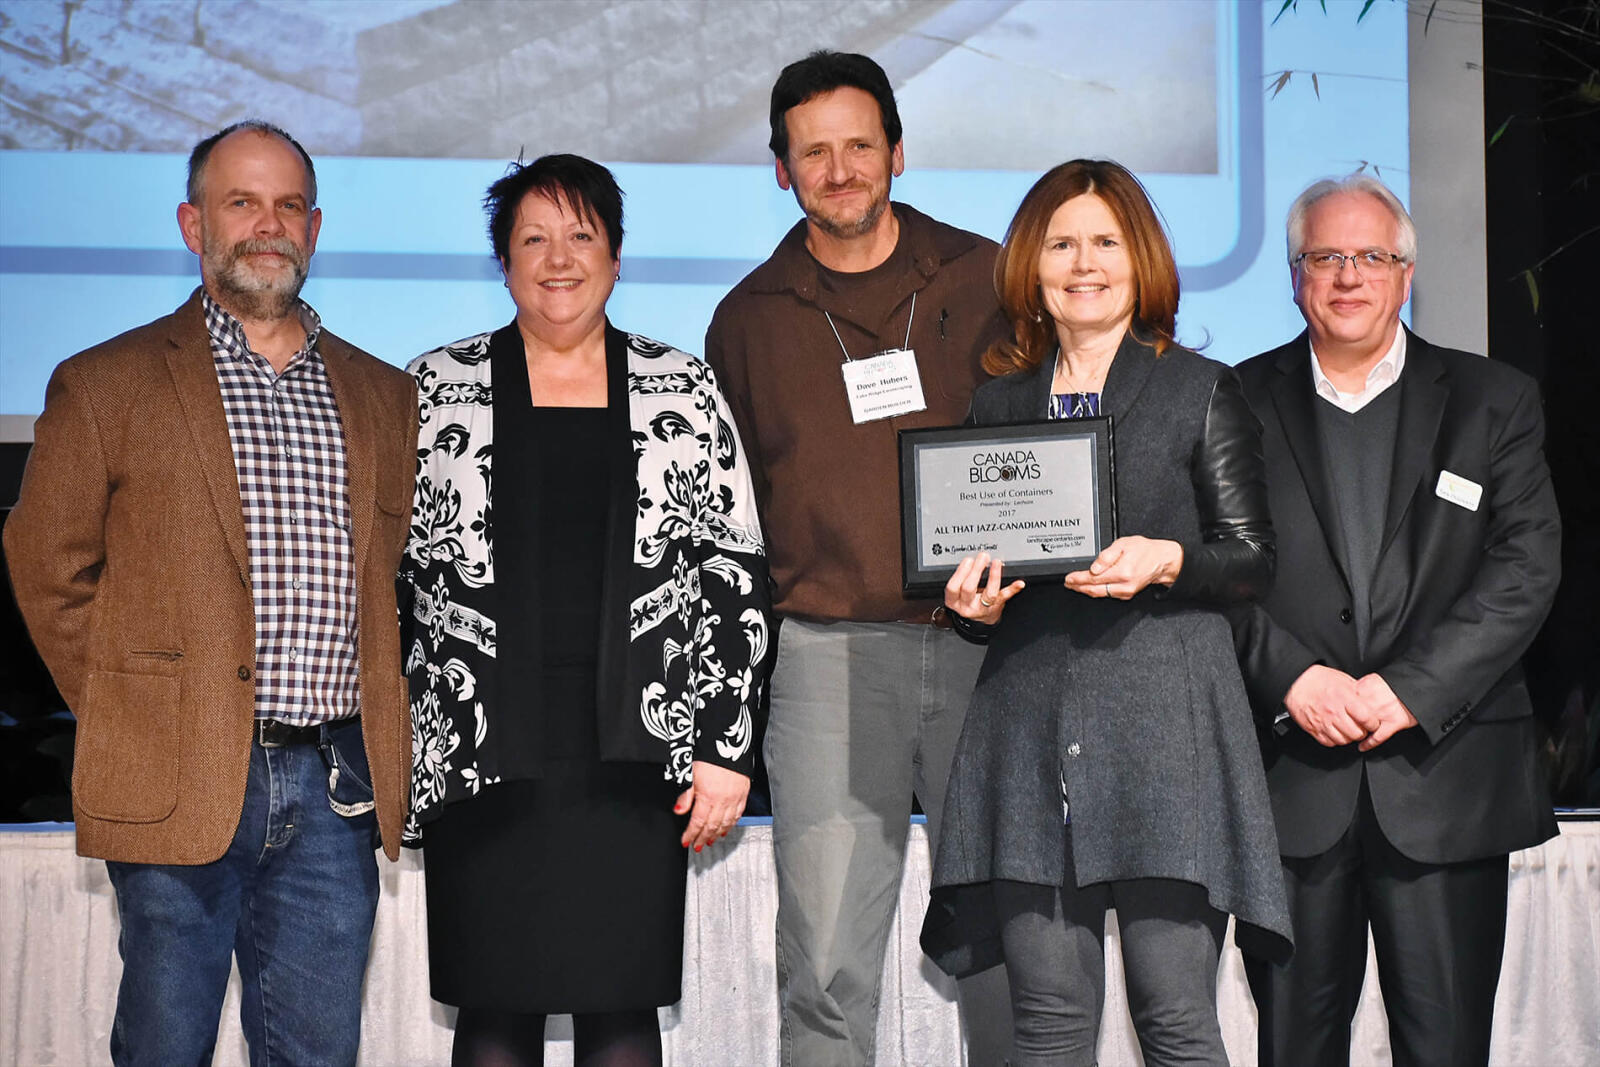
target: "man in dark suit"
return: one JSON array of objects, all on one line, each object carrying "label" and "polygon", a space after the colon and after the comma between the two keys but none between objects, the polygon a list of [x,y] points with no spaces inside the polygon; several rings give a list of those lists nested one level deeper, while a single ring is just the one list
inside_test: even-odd
[{"label": "man in dark suit", "polygon": [[1536,767],[1534,724],[1518,661],[1548,611],[1558,580],[1559,523],[1544,457],[1539,393],[1531,378],[1486,358],[1432,346],[1400,325],[1416,259],[1415,229],[1399,200],[1375,178],[1354,176],[1315,183],[1297,198],[1288,218],[1288,245],[1295,295],[1308,329],[1292,342],[1239,366],[1246,394],[1262,423],[1270,508],[1278,539],[1278,579],[1269,597],[1235,616],[1236,641],[1259,725],[1297,943],[1287,965],[1247,964],[1259,1011],[1262,1065],[1346,1064],[1371,924],[1395,1064],[1485,1064],[1505,931],[1508,855],[1556,833],[1549,799]]},{"label": "man in dark suit", "polygon": [[233,956],[243,979],[241,1010],[252,1062],[355,1064],[362,988],[378,892],[374,844],[397,856],[410,772],[410,716],[400,666],[394,578],[409,523],[418,424],[412,379],[334,336],[299,296],[320,224],[313,164],[299,144],[278,128],[250,120],[197,144],[178,218],[185,244],[200,257],[202,286],[175,312],[65,360],[51,376],[17,506],[3,532],[12,581],[34,642],[78,722],[72,794],[78,852],[105,859],[118,906],[123,969],[109,1051],[118,1066],[210,1063]]}]

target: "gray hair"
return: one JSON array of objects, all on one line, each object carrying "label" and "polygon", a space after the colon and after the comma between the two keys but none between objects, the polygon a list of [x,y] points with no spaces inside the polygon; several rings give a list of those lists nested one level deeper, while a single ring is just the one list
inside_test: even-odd
[{"label": "gray hair", "polygon": [[1380,180],[1367,174],[1356,173],[1340,178],[1325,178],[1311,184],[1294,201],[1288,213],[1286,226],[1288,258],[1291,264],[1304,249],[1306,215],[1315,204],[1332,195],[1343,193],[1358,193],[1372,196],[1386,207],[1394,219],[1397,227],[1397,247],[1395,251],[1404,263],[1414,263],[1417,255],[1417,238],[1415,225],[1405,207],[1394,193]]},{"label": "gray hair", "polygon": [[196,144],[189,157],[186,193],[186,199],[191,204],[198,205],[201,197],[205,170],[212,152],[218,143],[235,132],[246,130],[280,139],[296,150],[304,165],[307,182],[306,192],[309,206],[315,207],[317,200],[317,185],[314,165],[310,156],[297,140],[280,127],[260,119],[246,119],[227,126]]}]

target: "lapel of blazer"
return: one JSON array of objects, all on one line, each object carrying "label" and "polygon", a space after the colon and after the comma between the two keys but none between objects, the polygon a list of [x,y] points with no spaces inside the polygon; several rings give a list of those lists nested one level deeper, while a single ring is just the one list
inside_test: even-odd
[{"label": "lapel of blazer", "polygon": [[1124,337],[1109,369],[1102,389],[1101,414],[1112,417],[1114,425],[1127,417],[1146,384],[1158,358],[1153,347],[1138,341],[1130,330]]},{"label": "lapel of blazer", "polygon": [[1443,382],[1445,367],[1430,345],[1407,330],[1406,361],[1400,379],[1401,398],[1393,464],[1382,539],[1379,548],[1379,559],[1392,542],[1410,508],[1430,463],[1433,443],[1437,437],[1449,390]]},{"label": "lapel of blazer", "polygon": [[319,337],[318,346],[338,407],[346,454],[348,504],[350,509],[352,548],[357,579],[363,573],[365,557],[370,544],[370,536],[376,499],[376,455],[374,418],[367,384],[350,347],[325,329]]},{"label": "lapel of blazer", "polygon": [[1333,559],[1347,587],[1349,582],[1347,561],[1344,557],[1343,538],[1330,488],[1326,479],[1323,454],[1314,409],[1316,398],[1309,361],[1310,353],[1308,335],[1303,333],[1283,349],[1275,363],[1276,374],[1269,387],[1275,409]]},{"label": "lapel of blazer", "polygon": [[[1137,340],[1130,331],[1123,339],[1110,367],[1102,391],[1101,414],[1112,416],[1114,421],[1124,418],[1132,408],[1146,383],[1157,359],[1153,348]],[[1060,351],[1055,350],[1042,360],[1037,369],[1012,392],[1008,417],[1015,421],[1033,421],[1047,418],[1056,362]]]},{"label": "lapel of blazer", "polygon": [[249,585],[249,555],[235,460],[201,302],[201,290],[197,288],[189,300],[174,313],[165,357],[225,540],[234,558],[243,584]]},{"label": "lapel of blazer", "polygon": [[1037,421],[1047,419],[1049,411],[1050,390],[1053,380],[1056,355],[1052,354],[1043,360],[1037,368],[1015,388],[1009,391],[1006,421],[1013,422]]}]

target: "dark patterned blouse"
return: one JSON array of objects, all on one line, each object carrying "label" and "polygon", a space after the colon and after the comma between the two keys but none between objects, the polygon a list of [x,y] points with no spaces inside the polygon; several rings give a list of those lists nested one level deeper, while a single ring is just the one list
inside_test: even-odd
[{"label": "dark patterned blouse", "polygon": [[1075,419],[1100,416],[1100,393],[1060,393],[1051,395],[1049,405],[1048,417],[1052,420]]}]

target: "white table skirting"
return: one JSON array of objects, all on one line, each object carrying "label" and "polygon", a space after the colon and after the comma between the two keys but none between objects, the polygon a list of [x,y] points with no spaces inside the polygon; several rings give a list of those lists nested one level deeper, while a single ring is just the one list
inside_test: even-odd
[{"label": "white table skirting", "polygon": [[[82,1067],[105,1062],[119,968],[115,899],[102,863],[75,856],[71,829],[0,832],[0,1063],[20,1067]],[[1492,1063],[1509,1067],[1593,1067],[1600,1056],[1600,822],[1564,822],[1559,838],[1512,857],[1507,946],[1495,1017]],[[686,919],[683,1001],[661,1013],[667,1064],[699,1067],[756,1067],[776,1062],[777,1022],[773,932],[776,907],[770,825],[741,825],[717,850],[692,857]],[[428,998],[422,857],[408,851],[398,864],[382,863],[381,896],[366,987],[361,1062],[366,1067],[423,1067],[448,1064],[454,1012]],[[924,959],[916,943],[930,869],[923,828],[915,824],[884,976],[878,1046],[882,1066],[959,1067],[963,1059],[952,985]],[[1254,1067],[1255,1011],[1231,936],[1218,978],[1224,1039],[1234,1064]],[[1107,996],[1099,1057],[1105,1067],[1140,1063],[1126,1005],[1113,915],[1108,922]],[[1374,967],[1369,956],[1368,979],[1354,1026],[1353,1063],[1379,1065],[1391,1063]],[[237,974],[223,1010],[216,1063],[229,1067],[247,1063],[238,1021]],[[550,1064],[571,1064],[571,1021],[557,1017],[550,1026]]]}]

